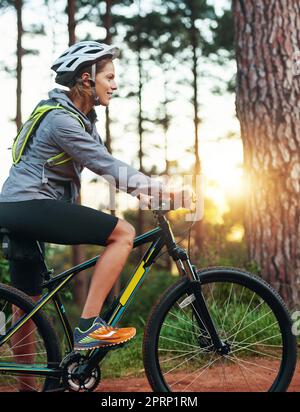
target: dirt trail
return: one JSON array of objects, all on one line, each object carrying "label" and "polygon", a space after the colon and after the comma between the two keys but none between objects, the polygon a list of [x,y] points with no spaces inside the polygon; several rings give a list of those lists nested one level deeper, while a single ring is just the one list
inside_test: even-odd
[{"label": "dirt trail", "polygon": [[[111,379],[104,379],[101,383],[97,389],[97,392],[151,392],[151,389],[146,378],[126,377],[125,378]],[[299,361],[296,370],[288,391],[291,392],[300,392],[300,363]],[[235,387],[235,390],[238,391],[238,387]],[[209,381],[205,383],[209,385]]]}]

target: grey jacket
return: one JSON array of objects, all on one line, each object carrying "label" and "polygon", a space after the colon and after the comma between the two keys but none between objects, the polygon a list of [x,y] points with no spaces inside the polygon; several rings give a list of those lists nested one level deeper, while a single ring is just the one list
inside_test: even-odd
[{"label": "grey jacket", "polygon": [[[85,131],[77,119],[64,110],[52,110],[43,119],[27,145],[23,156],[18,164],[11,167],[8,177],[3,186],[0,196],[0,202],[10,202],[37,199],[54,199],[75,202],[80,190],[80,176],[84,167],[105,178],[120,189],[136,196],[140,193],[147,193],[150,186],[157,193],[163,189],[160,182],[141,173],[129,165],[113,157],[106,149],[96,129],[95,124],[97,120],[95,110],[91,111],[88,116],[79,111],[62,89],[55,89],[49,92],[49,99],[59,103],[64,107],[80,116],[85,126]],[[64,164],[53,166],[47,165],[46,160],[64,151],[72,160]],[[50,100],[41,102],[46,104]]]}]

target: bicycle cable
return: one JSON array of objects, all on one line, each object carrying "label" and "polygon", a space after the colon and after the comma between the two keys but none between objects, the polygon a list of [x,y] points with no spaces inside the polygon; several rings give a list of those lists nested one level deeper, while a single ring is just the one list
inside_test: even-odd
[{"label": "bicycle cable", "polygon": [[[190,251],[191,241],[190,243],[191,237],[191,232],[192,228],[194,225],[196,221],[195,218],[196,214],[195,212],[193,221],[189,228],[181,233],[180,232],[177,236],[184,236],[181,240],[175,243],[178,245],[182,243],[185,239],[185,237],[184,235],[187,233],[189,233],[188,240],[188,253],[189,257],[191,253]],[[166,250],[158,255],[155,260],[157,260],[163,255],[169,252]]]}]

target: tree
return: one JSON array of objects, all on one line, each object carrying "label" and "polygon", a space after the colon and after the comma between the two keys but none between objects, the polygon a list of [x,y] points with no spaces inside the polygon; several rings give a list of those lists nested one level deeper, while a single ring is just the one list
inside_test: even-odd
[{"label": "tree", "polygon": [[[201,27],[200,22],[204,21],[209,22],[208,27],[209,31],[216,36],[219,32],[217,29],[213,30],[214,26],[217,22],[217,17],[213,6],[209,4],[206,0],[168,0],[161,3],[165,10],[165,16],[169,29],[172,34],[172,40],[175,45],[177,44],[177,50],[174,46],[174,53],[178,60],[184,62],[185,60],[191,62],[190,67],[192,74],[190,83],[193,90],[192,102],[194,114],[193,118],[194,128],[194,155],[193,186],[196,191],[197,176],[200,176],[202,171],[200,157],[199,127],[200,123],[199,106],[199,90],[198,86],[200,72],[199,74],[200,56],[208,57],[211,53],[216,53],[217,49],[214,43],[214,35],[210,41],[205,32]],[[198,253],[202,251],[203,247],[203,237],[204,237],[202,220],[198,220],[194,226],[194,235],[196,251]],[[170,29],[176,27],[175,31]]]},{"label": "tree", "polygon": [[4,11],[11,8],[15,9],[17,20],[17,32],[16,53],[17,59],[16,68],[12,69],[4,65],[6,72],[11,73],[15,76],[17,81],[16,90],[16,115],[15,120],[17,129],[21,128],[22,122],[22,74],[23,67],[22,64],[24,55],[37,55],[39,51],[32,49],[25,49],[22,44],[22,41],[24,34],[39,35],[45,35],[45,33],[43,25],[31,25],[25,30],[23,26],[23,22],[22,18],[24,5],[27,3],[23,0],[0,0],[0,8]]},{"label": "tree", "polygon": [[[79,272],[74,279],[73,289],[74,299],[75,304],[82,308],[86,300],[88,292],[88,280],[85,272]],[[76,36],[75,32],[76,26],[76,20],[75,16],[76,12],[76,4],[75,0],[68,0],[67,10],[68,20],[69,47],[76,42]],[[72,265],[75,266],[81,263],[85,260],[85,249],[84,245],[73,245],[72,248]],[[81,195],[79,194],[77,201],[76,199],[77,204],[81,205]]]},{"label": "tree", "polygon": [[291,307],[299,304],[300,292],[300,247],[299,243],[300,227],[299,209],[300,203],[300,154],[299,150],[300,138],[299,119],[300,81],[293,78],[291,66],[293,52],[298,50],[300,38],[299,3],[292,0],[278,0],[274,2],[247,0],[234,0],[232,6],[234,19],[237,68],[237,83],[236,108],[241,127],[241,131],[244,147],[244,164],[249,183],[245,214],[245,232],[249,258],[260,265],[263,277],[276,288]]}]

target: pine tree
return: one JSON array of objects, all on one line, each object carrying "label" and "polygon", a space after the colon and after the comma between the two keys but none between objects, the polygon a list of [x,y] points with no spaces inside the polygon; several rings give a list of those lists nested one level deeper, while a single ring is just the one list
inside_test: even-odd
[{"label": "pine tree", "polygon": [[249,180],[249,190],[246,204],[245,219],[245,232],[249,258],[257,263],[261,268],[262,276],[278,290],[286,301],[293,307],[299,304],[300,290],[300,252],[299,237],[300,233],[299,204],[300,154],[299,150],[300,138],[299,120],[300,84],[298,79],[293,78],[292,69],[292,54],[299,49],[300,29],[299,13],[300,9],[299,3],[292,0],[278,0],[274,2],[247,0],[234,0],[233,5],[237,66],[237,86],[236,105],[237,113],[241,126],[241,133],[244,145],[244,158],[245,170]]}]

